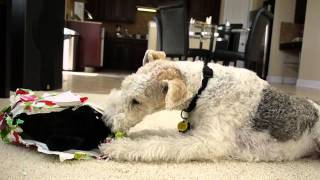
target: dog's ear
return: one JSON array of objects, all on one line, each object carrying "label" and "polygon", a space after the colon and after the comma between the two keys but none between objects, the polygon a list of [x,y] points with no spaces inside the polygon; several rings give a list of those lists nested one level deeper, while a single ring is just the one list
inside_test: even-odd
[{"label": "dog's ear", "polygon": [[166,109],[172,109],[182,104],[192,97],[192,93],[189,91],[188,90],[185,83],[181,79],[177,78],[176,79],[168,80],[163,80],[162,83],[162,91],[165,95],[165,105]]},{"label": "dog's ear", "polygon": [[143,65],[145,65],[147,63],[157,60],[165,60],[166,56],[165,52],[161,51],[147,50],[144,56],[143,61]]}]

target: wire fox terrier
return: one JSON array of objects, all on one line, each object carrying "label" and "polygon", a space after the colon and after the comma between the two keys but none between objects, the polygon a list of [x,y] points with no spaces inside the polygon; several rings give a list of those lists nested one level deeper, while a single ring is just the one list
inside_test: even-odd
[{"label": "wire fox terrier", "polygon": [[180,133],[176,131],[149,131],[137,137],[129,137],[114,141],[109,144],[102,144],[100,148],[102,152],[116,160],[141,161],[167,161],[182,162],[196,160],[202,160],[236,159],[246,161],[279,161],[292,160],[309,155],[317,151],[320,134],[319,113],[319,105],[310,100],[290,96],[272,87],[265,81],[259,78],[255,73],[245,69],[223,66],[209,62],[208,66],[213,72],[213,77],[209,79],[201,94],[199,94],[199,89],[203,87],[203,69],[206,64],[202,62],[174,61],[165,60],[165,53],[148,50],[145,55],[144,64],[137,72],[125,78],[122,83],[121,90],[113,90],[108,97],[105,115],[105,122],[108,126],[112,126],[113,130],[126,132],[138,123],[147,115],[165,109],[172,109],[183,110],[188,108],[194,97],[198,96],[195,107],[189,114],[187,120],[191,128],[186,133]]}]

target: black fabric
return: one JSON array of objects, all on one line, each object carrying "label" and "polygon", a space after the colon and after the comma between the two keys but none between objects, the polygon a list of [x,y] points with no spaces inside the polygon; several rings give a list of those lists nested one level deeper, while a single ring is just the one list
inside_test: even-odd
[{"label": "black fabric", "polygon": [[71,108],[64,110],[60,112],[55,112],[44,114],[38,114],[30,115],[22,114],[14,119],[21,119],[25,121],[20,127],[23,129],[22,138],[36,140],[42,142],[46,144],[50,150],[59,151],[63,151],[72,149],[83,150],[90,150],[98,147],[99,144],[107,137],[112,134],[110,128],[105,126],[101,119],[102,114],[88,106],[82,106],[77,109],[73,111]]},{"label": "black fabric", "polygon": [[[207,86],[209,79],[213,77],[213,71],[212,69],[208,67],[207,63],[204,63],[203,72],[203,76],[202,85],[195,96],[194,96],[187,109],[183,110],[185,112],[189,112],[193,111],[193,110],[196,106],[197,101],[199,97],[199,96],[202,92]],[[183,116],[182,118],[184,118]]]}]

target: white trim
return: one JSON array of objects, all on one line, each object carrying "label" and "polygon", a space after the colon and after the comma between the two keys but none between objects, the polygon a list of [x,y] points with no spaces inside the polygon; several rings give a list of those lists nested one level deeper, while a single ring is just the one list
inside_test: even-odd
[{"label": "white trim", "polygon": [[283,82],[285,84],[296,84],[297,82],[297,78],[293,77],[284,77]]},{"label": "white trim", "polygon": [[267,81],[270,83],[276,83],[291,84],[296,84],[297,80],[298,79],[294,77],[290,77],[274,76],[267,76]]},{"label": "white trim", "polygon": [[267,81],[270,83],[282,83],[282,77],[280,76],[267,76]]},{"label": "white trim", "polygon": [[297,87],[305,87],[309,88],[320,89],[320,81],[314,80],[310,80],[298,79],[297,83]]}]

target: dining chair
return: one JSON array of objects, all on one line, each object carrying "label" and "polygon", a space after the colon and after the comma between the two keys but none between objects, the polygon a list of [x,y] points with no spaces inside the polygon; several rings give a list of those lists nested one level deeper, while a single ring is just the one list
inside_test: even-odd
[{"label": "dining chair", "polygon": [[[222,50],[227,51],[238,51],[239,47],[241,33],[244,31],[243,26],[242,24],[228,24],[230,25],[225,24],[221,24],[217,26],[218,37],[216,42],[216,46],[215,51],[217,51],[221,52]],[[216,59],[215,62],[223,60],[222,61],[223,65],[227,66],[228,65],[232,62],[236,65],[236,60],[234,59]]]},{"label": "dining chair", "polygon": [[189,44],[188,38],[187,11],[187,5],[186,1],[174,1],[169,3],[168,3],[159,7],[157,13],[155,17],[155,21],[157,25],[158,38],[159,46],[160,50],[166,52],[167,57],[175,58],[176,57],[184,59],[187,55]]},{"label": "dining chair", "polygon": [[200,59],[207,59],[210,55],[210,50],[194,48],[189,48],[189,34],[188,11],[188,5],[189,5],[187,0],[176,0],[178,1],[173,1],[169,3],[159,6],[157,13],[154,19],[156,23],[157,27],[158,44],[159,50],[166,52],[167,57],[178,58],[182,60],[186,60],[189,56],[195,59],[195,57],[200,57]]},{"label": "dining chair", "polygon": [[268,48],[268,43],[269,29],[272,22],[273,16],[269,11],[264,8],[258,9],[258,11],[254,19],[251,27],[249,33],[245,49],[245,52],[241,52],[226,50],[217,49],[211,54],[210,59],[217,60],[221,60],[225,61],[223,65],[227,65],[231,61],[236,62],[238,59],[244,62],[246,68],[256,72],[259,77],[265,79],[267,75],[267,68],[268,64],[267,60]]}]

